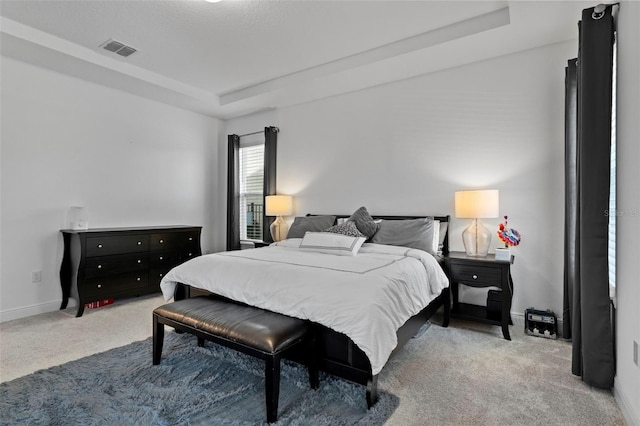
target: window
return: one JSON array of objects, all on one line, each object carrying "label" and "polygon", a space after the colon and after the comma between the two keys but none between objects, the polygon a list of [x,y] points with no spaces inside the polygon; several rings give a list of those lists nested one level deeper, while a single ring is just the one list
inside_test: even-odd
[{"label": "window", "polygon": [[279,130],[276,126],[264,127],[264,132],[255,132],[242,135],[232,134],[227,135],[228,143],[227,184],[227,250],[241,250],[241,240],[271,242],[269,227],[274,219],[264,216],[264,196],[276,194],[276,182],[277,134]]},{"label": "window", "polygon": [[263,240],[263,235],[264,165],[264,143],[245,144],[241,143],[239,151],[239,214],[240,240]]}]

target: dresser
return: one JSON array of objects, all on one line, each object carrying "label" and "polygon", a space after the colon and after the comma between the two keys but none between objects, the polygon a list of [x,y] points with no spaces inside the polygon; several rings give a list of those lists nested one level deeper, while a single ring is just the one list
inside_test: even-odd
[{"label": "dresser", "polygon": [[82,230],[61,230],[64,243],[64,250],[60,273],[60,279],[63,297],[60,310],[66,308],[70,297],[76,298],[78,305],[76,317],[82,316],[86,303],[112,298],[120,298],[144,295],[160,291],[159,285],[162,278],[170,269],[189,259],[201,255],[200,240],[201,226],[163,226],[157,227],[102,228]]},{"label": "dresser", "polygon": [[[485,257],[473,257],[461,252],[451,252],[445,256],[445,269],[450,279],[452,292],[453,304],[451,313],[452,317],[492,324],[501,326],[503,335],[506,340],[511,340],[508,326],[512,323],[510,313],[513,294],[513,281],[511,275],[511,266],[514,260],[513,255],[509,261],[496,260],[494,255],[490,254]],[[500,314],[500,318],[493,318],[486,307],[462,303],[458,301],[458,284],[474,287],[496,287],[500,290],[497,292]]]}]

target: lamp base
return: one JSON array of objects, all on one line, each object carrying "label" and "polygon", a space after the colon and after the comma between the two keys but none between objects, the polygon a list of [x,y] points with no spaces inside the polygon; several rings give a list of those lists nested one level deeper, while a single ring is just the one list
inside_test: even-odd
[{"label": "lamp base", "polygon": [[481,223],[476,219],[474,219],[470,226],[463,231],[462,238],[466,253],[468,256],[483,257],[487,256],[491,240],[491,232]]},{"label": "lamp base", "polygon": [[273,241],[276,242],[281,241],[286,238],[288,231],[288,226],[285,220],[281,216],[277,216],[273,223],[270,226],[270,231]]}]

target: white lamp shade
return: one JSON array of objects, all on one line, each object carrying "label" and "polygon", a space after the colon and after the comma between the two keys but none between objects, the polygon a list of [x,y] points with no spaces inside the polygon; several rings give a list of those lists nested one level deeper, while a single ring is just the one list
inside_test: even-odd
[{"label": "white lamp shade", "polygon": [[271,195],[265,197],[265,215],[270,216],[288,216],[292,214],[292,197],[287,195]]},{"label": "white lamp shade", "polygon": [[470,219],[485,218],[494,218],[499,217],[499,190],[470,190],[468,191],[459,191],[455,192],[455,214],[457,218],[466,218]]}]

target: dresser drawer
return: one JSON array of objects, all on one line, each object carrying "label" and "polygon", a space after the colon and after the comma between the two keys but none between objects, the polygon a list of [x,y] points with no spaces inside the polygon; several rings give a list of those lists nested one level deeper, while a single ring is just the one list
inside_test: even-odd
[{"label": "dresser drawer", "polygon": [[105,256],[87,258],[85,266],[85,278],[104,277],[115,275],[127,272],[143,271],[148,268],[148,253],[135,253],[133,254]]},{"label": "dresser drawer", "polygon": [[101,237],[86,237],[86,256],[88,257],[109,255],[116,254],[131,253],[147,251],[149,247],[149,235],[140,234],[140,235],[107,236]]},{"label": "dresser drawer", "polygon": [[85,281],[84,288],[86,290],[87,296],[91,297],[103,294],[106,296],[114,292],[121,290],[127,290],[137,288],[142,288],[148,286],[148,271],[139,271],[141,272],[136,272],[121,274],[113,276],[101,278],[92,278]]},{"label": "dresser drawer", "polygon": [[163,277],[173,268],[168,267],[170,268],[152,268],[149,273],[149,284],[153,286],[158,286]]},{"label": "dresser drawer", "polygon": [[153,268],[171,268],[179,263],[179,256],[177,250],[165,250],[163,251],[152,251],[150,254],[150,266]]},{"label": "dresser drawer", "polygon": [[488,266],[482,266],[452,263],[450,266],[451,278],[453,282],[461,282],[473,286],[475,282],[480,285],[494,285],[499,286],[502,281],[501,274],[501,268],[497,268]]},{"label": "dresser drawer", "polygon": [[180,263],[184,262],[200,255],[200,250],[199,248],[197,249],[183,249],[180,254]]},{"label": "dresser drawer", "polygon": [[150,250],[160,250],[178,248],[199,248],[199,232],[195,231],[196,232],[177,232],[155,233],[151,234]]}]

